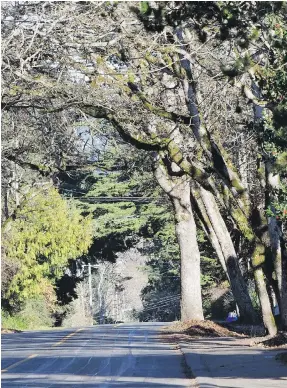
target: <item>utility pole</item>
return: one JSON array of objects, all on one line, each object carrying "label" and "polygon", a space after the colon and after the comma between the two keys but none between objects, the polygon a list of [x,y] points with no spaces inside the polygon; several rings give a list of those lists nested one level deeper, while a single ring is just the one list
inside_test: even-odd
[{"label": "utility pole", "polygon": [[116,289],[116,322],[118,322],[118,293]]},{"label": "utility pole", "polygon": [[92,284],[91,267],[91,263],[88,263],[88,270],[89,286],[89,301],[90,311],[92,312],[93,305],[92,298]]},{"label": "utility pole", "polygon": [[125,321],[125,316],[126,312],[125,314],[126,308],[126,294],[125,296],[126,290],[124,289],[122,293],[122,319],[120,320]]},{"label": "utility pole", "polygon": [[88,267],[88,274],[89,292],[89,305],[91,316],[92,318],[93,316],[93,307],[92,290],[92,268],[97,268],[100,266],[98,265],[91,265],[91,263],[86,264],[82,265],[83,268]]}]

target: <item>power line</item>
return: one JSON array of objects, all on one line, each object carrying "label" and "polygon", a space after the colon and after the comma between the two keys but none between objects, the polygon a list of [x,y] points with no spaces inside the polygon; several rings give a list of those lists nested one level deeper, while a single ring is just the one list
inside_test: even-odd
[{"label": "power line", "polygon": [[147,305],[157,304],[168,301],[169,300],[180,297],[180,294],[176,294],[176,295],[169,296],[164,298],[160,298],[156,300],[157,299],[152,300],[149,302],[147,302]]},{"label": "power line", "polygon": [[[151,311],[156,309],[170,306],[172,305],[169,303],[167,303],[159,306],[151,307],[147,309],[144,309],[143,312]],[[179,299],[178,300],[179,302]]]},{"label": "power line", "polygon": [[180,296],[176,296],[174,297],[173,297],[168,300],[164,300],[160,301],[157,303],[151,303],[144,306],[144,310],[147,310],[151,308],[159,308],[163,306],[168,305],[171,303],[180,299]]},{"label": "power line", "polygon": [[145,197],[133,196],[80,196],[76,196],[72,194],[83,194],[83,195],[87,194],[87,192],[75,190],[60,188],[60,191],[64,193],[69,193],[73,199],[76,199],[85,202],[97,203],[116,202],[126,202],[145,203],[149,203],[153,202],[158,203],[166,203],[166,200],[162,198]]},{"label": "power line", "polygon": [[[150,275],[154,275],[159,276],[169,273],[173,276],[173,275],[176,276],[181,276],[179,275],[173,274],[171,271],[178,269],[174,267],[161,272],[157,272],[150,270],[149,272],[149,268],[147,271],[149,276]],[[148,263],[147,266],[148,268]],[[152,269],[154,269],[153,267]]]},{"label": "power line", "polygon": [[94,203],[109,203],[126,202],[130,202],[142,204],[155,203],[164,204],[165,202],[164,200],[147,197],[128,197],[130,196],[124,197],[81,197],[73,196],[73,199],[76,199],[83,202]]}]

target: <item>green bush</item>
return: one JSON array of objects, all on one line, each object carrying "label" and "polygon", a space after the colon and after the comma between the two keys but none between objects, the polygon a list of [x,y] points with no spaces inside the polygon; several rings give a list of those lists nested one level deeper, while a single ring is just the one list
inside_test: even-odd
[{"label": "green bush", "polygon": [[1,325],[3,329],[23,330],[27,329],[28,327],[28,322],[22,317],[17,314],[15,315],[11,315],[7,312],[2,310],[1,313]]},{"label": "green bush", "polygon": [[53,285],[55,280],[61,277],[70,259],[74,259],[86,253],[92,242],[92,225],[91,217],[84,218],[74,204],[63,199],[56,189],[51,188],[42,191],[36,190],[29,192],[18,208],[14,219],[9,219],[3,230],[3,236],[5,259],[8,263],[17,262],[17,270],[14,274],[5,293],[4,298],[11,300],[12,296],[22,302],[36,298],[41,294],[45,295],[46,290]]},{"label": "green bush", "polygon": [[48,308],[46,302],[44,298],[32,298],[34,299],[29,299],[24,303],[22,308],[19,312],[14,314],[10,314],[5,311],[2,311],[2,327],[6,329],[26,330],[29,329],[41,329],[45,328],[52,327],[54,322],[51,316],[51,313]]}]

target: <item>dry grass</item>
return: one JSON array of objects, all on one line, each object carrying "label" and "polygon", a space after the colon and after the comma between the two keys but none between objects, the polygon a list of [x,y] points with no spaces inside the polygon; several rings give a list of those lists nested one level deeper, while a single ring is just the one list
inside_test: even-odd
[{"label": "dry grass", "polygon": [[1,334],[17,333],[21,332],[21,330],[9,329],[1,328]]}]

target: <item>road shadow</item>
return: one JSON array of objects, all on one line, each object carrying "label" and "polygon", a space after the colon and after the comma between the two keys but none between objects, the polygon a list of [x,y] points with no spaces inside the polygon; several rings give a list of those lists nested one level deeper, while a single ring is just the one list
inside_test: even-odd
[{"label": "road shadow", "polygon": [[[133,327],[119,327],[89,329],[79,332],[59,346],[53,347],[52,344],[59,339],[59,333],[47,333],[29,334],[15,342],[9,342],[5,344],[5,351],[2,357],[2,368],[8,368],[7,372],[2,374],[2,387],[77,387],[131,387],[135,388],[148,387],[187,387],[187,379],[184,369],[183,357],[178,348],[171,343],[162,342],[162,333],[153,328],[133,325]],[[274,382],[286,379],[287,369],[273,358],[267,359],[266,355],[273,357],[273,352],[253,349],[236,343],[233,338],[202,338],[196,339],[185,345],[191,354],[197,352],[197,356],[203,359],[206,367],[196,371],[196,376],[218,378],[223,378],[231,382],[235,379],[255,380],[259,379]],[[10,365],[15,364],[33,352],[38,355],[9,369]],[[186,356],[187,363],[193,371],[193,359]],[[21,349],[15,353],[12,348],[16,349],[21,343]],[[209,353],[205,350],[213,346]],[[205,387],[213,388],[212,383]],[[213,366],[211,374],[209,365]],[[67,333],[62,332],[61,338]],[[202,352],[198,351],[202,347]]]}]

